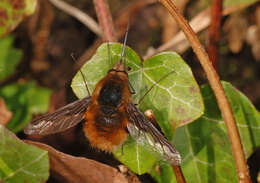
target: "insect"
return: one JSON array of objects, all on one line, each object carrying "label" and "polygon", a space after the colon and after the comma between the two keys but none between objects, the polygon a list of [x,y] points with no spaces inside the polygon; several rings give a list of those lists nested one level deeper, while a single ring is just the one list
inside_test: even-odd
[{"label": "insect", "polygon": [[52,113],[47,114],[33,120],[23,131],[27,134],[47,135],[63,131],[76,125],[83,120],[85,120],[83,128],[85,135],[93,147],[95,147],[104,151],[111,152],[124,142],[129,134],[136,139],[140,137],[151,137],[148,143],[163,155],[164,159],[171,161],[178,166],[181,162],[181,157],[178,151],[174,148],[149,119],[145,117],[143,113],[132,103],[130,85],[125,66],[122,60],[124,59],[128,28],[125,37],[123,49],[122,49],[120,61],[114,65],[114,67],[108,71],[107,75],[97,83],[92,95],[76,101],[63,107]]}]

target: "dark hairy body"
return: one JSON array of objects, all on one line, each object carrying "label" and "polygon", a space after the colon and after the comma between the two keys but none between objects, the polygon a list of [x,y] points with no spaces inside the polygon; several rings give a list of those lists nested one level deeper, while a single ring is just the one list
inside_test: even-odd
[{"label": "dark hairy body", "polygon": [[114,68],[108,72],[106,76],[98,82],[92,96],[92,101],[86,112],[85,118],[86,120],[84,127],[84,131],[87,138],[88,138],[92,145],[102,150],[112,152],[115,148],[123,143],[127,137],[128,133],[127,128],[128,121],[126,113],[126,107],[131,101],[131,94],[130,90],[128,86],[128,76],[124,69],[124,64],[116,64]]}]

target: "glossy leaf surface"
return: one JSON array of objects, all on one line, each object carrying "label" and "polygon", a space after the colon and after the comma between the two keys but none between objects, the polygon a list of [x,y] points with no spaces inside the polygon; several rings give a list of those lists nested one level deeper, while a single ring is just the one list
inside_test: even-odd
[{"label": "glossy leaf surface", "polygon": [[[181,154],[183,159],[182,169],[186,178],[187,182],[238,182],[235,164],[225,124],[223,120],[214,95],[211,89],[208,85],[203,85],[201,89],[205,104],[205,114],[193,123],[189,124],[189,125],[178,128],[175,135],[174,144]],[[241,138],[246,157],[247,159],[260,144],[260,114],[251,103],[248,98],[236,89],[230,84],[226,82],[222,82],[225,91],[232,108],[237,124]]]},{"label": "glossy leaf surface", "polygon": [[36,183],[43,183],[47,181],[49,176],[49,167],[48,152],[40,149],[31,145],[26,144],[20,140],[11,132],[1,125],[0,126],[0,182],[9,183],[21,183],[25,182]]}]

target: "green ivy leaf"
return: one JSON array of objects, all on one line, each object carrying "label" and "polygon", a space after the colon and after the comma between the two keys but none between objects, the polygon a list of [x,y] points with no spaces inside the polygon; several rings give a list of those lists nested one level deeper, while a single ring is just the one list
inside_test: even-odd
[{"label": "green ivy leaf", "polygon": [[[131,48],[126,47],[125,58],[127,67],[131,67],[131,69],[128,73],[130,82],[136,93],[132,98],[134,103],[138,103],[138,102],[149,88],[155,83],[157,83],[149,94],[145,97],[140,106],[141,110],[153,109],[160,125],[165,133],[165,135],[171,139],[173,135],[173,130],[177,127],[191,122],[203,114],[204,107],[200,90],[194,78],[190,69],[180,56],[173,52],[164,52],[147,60],[142,64],[141,60]],[[95,55],[83,66],[81,70],[86,78],[86,82],[91,92],[93,92],[94,88],[98,81],[106,75],[106,74],[120,58],[122,49],[122,45],[117,43],[109,43],[109,45],[105,43],[98,48]],[[129,167],[133,171],[140,174],[150,171],[159,158],[157,153],[147,150],[148,148],[136,143],[131,137],[125,143],[114,152],[114,154],[118,159]],[[88,94],[82,76],[79,71],[73,79],[71,86],[75,94],[80,98],[84,97]],[[167,75],[167,77],[158,83],[161,78]],[[108,50],[109,46],[110,53]]]},{"label": "green ivy leaf", "polygon": [[49,176],[49,167],[48,152],[40,149],[31,145],[26,144],[17,138],[14,134],[7,130],[4,126],[0,125],[0,182],[9,183],[19,183],[26,182],[35,183],[46,182]]},{"label": "green ivy leaf", "polygon": [[23,54],[21,50],[13,47],[13,43],[14,39],[11,35],[4,38],[0,39],[0,51],[1,49],[0,56],[0,81],[4,79],[14,73],[16,67],[21,59]]},{"label": "green ivy leaf", "polygon": [[8,122],[7,127],[12,131],[16,133],[20,131],[31,121],[33,114],[36,114],[43,113],[47,112],[49,106],[50,90],[44,88],[40,88],[36,87],[35,83],[31,82],[32,83],[19,84],[15,83],[15,84],[8,85],[0,89],[0,96],[3,97],[6,103],[8,108],[14,113],[13,118]]},{"label": "green ivy leaf", "polygon": [[136,142],[134,138],[129,137],[124,143],[123,145],[116,149],[113,153],[115,157],[123,163],[127,165],[131,170],[140,175],[145,173],[151,170],[153,166],[154,166],[160,157],[160,155],[153,152],[141,145],[137,143]]},{"label": "green ivy leaf", "polygon": [[[223,120],[214,95],[209,85],[203,85],[201,89],[205,105],[205,111],[204,115],[194,122],[186,126],[178,128],[175,134],[174,144],[181,154],[183,159],[182,169],[187,182],[236,182],[238,181],[235,164],[233,157],[225,124]],[[246,157],[249,157],[260,143],[260,114],[251,103],[246,96],[237,90],[230,84],[226,82],[222,82],[224,89],[232,108],[233,113],[235,117],[241,138]]]},{"label": "green ivy leaf", "polygon": [[[144,111],[148,109],[152,109],[160,126],[163,130],[168,139],[173,139],[173,132],[177,127],[185,125],[193,121],[202,115],[204,110],[204,106],[202,98],[199,87],[196,82],[194,78],[191,70],[181,57],[177,53],[171,52],[163,52],[144,61],[142,75],[146,88],[149,88],[156,84],[152,90],[145,96],[144,100],[140,106],[140,110]],[[162,77],[168,75],[166,78],[159,82],[158,82]],[[147,91],[145,88],[142,92]]]},{"label": "green ivy leaf", "polygon": [[27,16],[31,15],[35,10],[37,2],[37,0],[5,0],[0,2],[0,37],[2,37],[10,32],[15,29],[18,24]]}]

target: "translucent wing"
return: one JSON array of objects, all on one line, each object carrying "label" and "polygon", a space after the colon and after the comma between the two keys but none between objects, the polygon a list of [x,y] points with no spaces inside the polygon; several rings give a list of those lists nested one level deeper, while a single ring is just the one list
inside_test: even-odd
[{"label": "translucent wing", "polygon": [[85,114],[86,110],[89,105],[91,101],[91,97],[85,97],[85,98],[78,100],[63,107],[57,110],[52,113],[50,113],[43,115],[38,118],[34,119],[31,123],[26,126],[24,130],[24,133],[30,135],[32,134],[37,135],[45,135],[52,134],[63,131],[72,127],[76,125],[82,120],[84,119]]},{"label": "translucent wing", "polygon": [[180,165],[181,163],[181,157],[179,153],[173,146],[157,129],[144,115],[141,111],[138,110],[134,104],[130,103],[129,103],[127,107],[127,113],[129,122],[127,126],[127,128],[131,136],[135,138],[137,141],[137,143],[146,143],[143,141],[146,141],[149,145],[153,147],[153,150],[161,154],[165,160],[169,160],[174,162],[175,165]]}]

